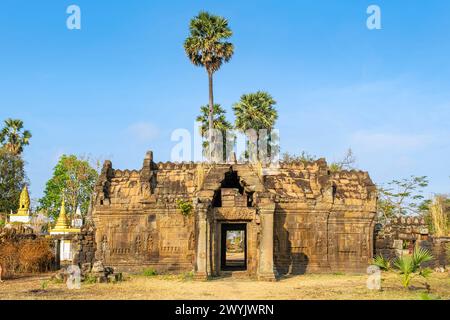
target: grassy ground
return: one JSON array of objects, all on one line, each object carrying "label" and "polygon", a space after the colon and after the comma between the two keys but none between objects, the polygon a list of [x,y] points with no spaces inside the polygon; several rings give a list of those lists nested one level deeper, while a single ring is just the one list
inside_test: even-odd
[{"label": "grassy ground", "polygon": [[179,299],[198,300],[231,300],[254,299],[261,300],[268,299],[285,300],[298,299],[343,300],[370,299],[374,300],[393,299],[418,299],[431,298],[450,299],[450,278],[448,273],[442,274],[434,273],[428,281],[431,286],[431,293],[427,294],[422,280],[418,279],[413,281],[413,290],[407,290],[401,287],[398,275],[386,272],[383,276],[383,290],[378,292],[369,291],[366,287],[367,275],[307,275],[291,277],[275,282],[261,282],[244,279],[225,278],[204,282],[196,282],[185,276],[145,276],[127,275],[124,282],[113,284],[83,284],[81,290],[68,290],[64,284],[60,284],[49,281],[50,275],[29,276],[6,281],[0,284],[0,299],[44,299],[57,300],[61,299],[90,300],[122,300],[126,299],[137,300],[149,299],[154,300],[175,300]]}]

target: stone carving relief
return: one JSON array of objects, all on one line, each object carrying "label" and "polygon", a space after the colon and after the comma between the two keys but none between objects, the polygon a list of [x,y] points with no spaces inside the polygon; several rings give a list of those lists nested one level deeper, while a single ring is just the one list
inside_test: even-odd
[{"label": "stone carving relief", "polygon": [[135,254],[141,254],[143,250],[142,251],[143,247],[142,249],[143,244],[141,240],[141,236],[138,235],[135,239],[135,251],[134,249]]},{"label": "stone carving relief", "polygon": [[188,248],[190,250],[195,250],[196,245],[195,236],[194,232],[191,232],[189,237],[189,241]]},{"label": "stone carving relief", "polygon": [[106,235],[105,234],[102,238],[101,243],[101,256],[105,259],[107,256],[109,247],[108,244],[108,240]]},{"label": "stone carving relief", "polygon": [[256,209],[250,208],[215,208],[215,218],[218,220],[254,220],[256,217]]}]

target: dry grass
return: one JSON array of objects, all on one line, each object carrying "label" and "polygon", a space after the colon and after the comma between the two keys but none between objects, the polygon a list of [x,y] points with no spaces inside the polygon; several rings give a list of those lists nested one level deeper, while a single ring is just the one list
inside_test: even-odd
[{"label": "dry grass", "polygon": [[429,210],[434,231],[434,235],[437,237],[441,237],[449,235],[449,228],[447,214],[445,211],[445,198],[442,196],[435,196],[431,205],[430,206]]},{"label": "dry grass", "polygon": [[[420,280],[413,281],[414,290],[405,290],[401,285],[397,274],[383,274],[383,292],[374,292],[366,289],[367,276],[363,275],[309,275],[292,277],[276,282],[260,282],[251,280],[227,278],[214,280],[207,282],[198,282],[190,280],[184,280],[182,276],[157,276],[153,277],[135,276],[127,276],[125,282],[114,284],[83,284],[81,290],[68,290],[65,285],[48,282],[50,275],[33,276],[4,282],[0,286],[0,299],[6,299],[85,300],[178,300],[182,299],[195,300],[235,300],[252,299],[263,300],[267,299],[284,300],[318,299],[323,300],[357,300],[362,299],[377,300],[420,299],[426,291],[423,284]],[[450,279],[448,274],[433,274],[429,280],[431,287],[431,295],[443,299],[450,299]]]}]

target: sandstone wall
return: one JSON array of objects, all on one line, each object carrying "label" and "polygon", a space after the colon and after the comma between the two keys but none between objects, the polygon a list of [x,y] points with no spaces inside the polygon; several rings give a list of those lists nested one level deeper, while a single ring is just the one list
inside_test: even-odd
[{"label": "sandstone wall", "polygon": [[279,274],[302,274],[308,272],[364,272],[373,254],[373,231],[376,208],[376,190],[367,173],[354,171],[350,172],[330,173],[324,160],[311,163],[283,164],[278,175],[266,177],[266,184],[270,192],[274,194],[276,203],[275,220],[275,265]]},{"label": "sandstone wall", "polygon": [[195,186],[196,166],[192,164],[179,166],[168,163],[153,164],[150,153],[145,160],[141,171],[114,170],[110,162],[106,162],[96,188],[96,196],[93,217],[96,228],[95,236],[96,244],[96,259],[104,261],[105,264],[114,266],[120,270],[140,270],[151,267],[161,271],[191,271],[193,266],[195,249],[195,218],[193,214],[188,217],[183,216],[177,208],[177,200],[182,199],[192,201]]}]

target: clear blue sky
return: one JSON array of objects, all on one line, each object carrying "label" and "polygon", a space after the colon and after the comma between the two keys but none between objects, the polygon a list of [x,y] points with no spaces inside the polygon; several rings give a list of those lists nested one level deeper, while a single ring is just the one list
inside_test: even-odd
[{"label": "clear blue sky", "polygon": [[[234,32],[235,57],[216,74],[215,99],[227,109],[232,120],[231,106],[244,93],[261,89],[269,91],[278,102],[282,151],[299,152],[303,150],[331,161],[339,159],[350,146],[357,156],[358,168],[369,171],[376,184],[413,175],[428,175],[432,182],[427,192],[450,192],[450,2],[446,0],[420,1],[341,0],[289,1],[236,0],[218,1],[181,1],[3,0],[0,12],[0,120],[10,117],[23,119],[34,136],[25,153],[33,198],[39,198],[59,156],[64,153],[82,154],[111,159],[116,168],[140,168],[146,151],[153,150],[157,161],[168,161],[174,143],[169,140],[175,128],[191,128],[200,106],[208,102],[207,79],[204,71],[191,65],[181,46],[188,33],[188,21],[202,9],[227,17]],[[82,30],[71,31],[66,28],[66,8],[72,4],[80,5],[82,13]],[[366,26],[368,4],[378,4],[382,11],[382,30],[369,31]]]}]

